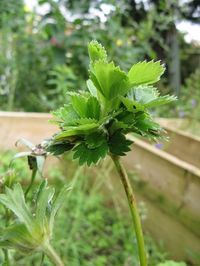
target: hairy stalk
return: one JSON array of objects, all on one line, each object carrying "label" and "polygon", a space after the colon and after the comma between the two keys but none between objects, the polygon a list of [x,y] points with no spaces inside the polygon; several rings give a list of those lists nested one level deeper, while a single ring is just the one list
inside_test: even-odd
[{"label": "hairy stalk", "polygon": [[120,161],[118,156],[111,155],[111,157],[115,165],[117,171],[120,177],[125,190],[125,191],[128,201],[131,213],[134,226],[137,240],[139,253],[140,265],[143,266],[147,266],[147,261],[145,247],[144,243],[144,239],[142,229],[140,218],[137,207],[136,201],[130,182],[127,174],[125,169]]},{"label": "hairy stalk", "polygon": [[65,266],[58,254],[56,252],[50,244],[48,243],[49,244],[45,244],[45,246],[43,248],[43,252],[48,256],[52,263],[56,266]]}]

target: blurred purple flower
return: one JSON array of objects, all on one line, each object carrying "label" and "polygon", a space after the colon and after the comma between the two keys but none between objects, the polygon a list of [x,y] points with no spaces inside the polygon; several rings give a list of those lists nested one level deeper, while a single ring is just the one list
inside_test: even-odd
[{"label": "blurred purple flower", "polygon": [[194,107],[195,107],[197,103],[196,99],[192,99],[191,102],[191,106]]},{"label": "blurred purple flower", "polygon": [[185,113],[184,111],[179,111],[179,116],[180,118],[184,118],[186,114]]},{"label": "blurred purple flower", "polygon": [[163,143],[156,143],[155,146],[156,148],[161,149],[163,148]]}]

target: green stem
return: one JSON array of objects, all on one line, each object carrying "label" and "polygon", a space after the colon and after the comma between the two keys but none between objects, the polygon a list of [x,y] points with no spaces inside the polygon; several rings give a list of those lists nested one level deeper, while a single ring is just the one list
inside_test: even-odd
[{"label": "green stem", "polygon": [[130,182],[127,174],[125,169],[120,161],[118,156],[111,155],[111,157],[115,165],[117,171],[120,177],[123,184],[128,201],[132,217],[136,235],[138,245],[140,264],[142,266],[147,266],[147,261],[145,249],[144,240],[141,223],[140,218],[137,207],[136,201]]},{"label": "green stem", "polygon": [[7,249],[3,249],[5,260],[5,264],[6,266],[10,266],[10,263],[8,251]]},{"label": "green stem", "polygon": [[38,169],[34,169],[32,170],[31,181],[28,187],[25,192],[25,198],[27,198],[28,193],[30,190],[32,186],[36,176],[37,170]]},{"label": "green stem", "polygon": [[43,248],[44,248],[43,250],[44,252],[49,258],[55,266],[64,266],[64,264],[59,256],[50,244],[46,244]]}]

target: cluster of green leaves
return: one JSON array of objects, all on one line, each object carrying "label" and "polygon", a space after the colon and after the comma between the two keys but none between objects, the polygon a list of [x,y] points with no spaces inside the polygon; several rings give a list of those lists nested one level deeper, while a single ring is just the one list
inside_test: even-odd
[{"label": "cluster of green leaves", "polygon": [[135,133],[145,137],[155,139],[160,137],[162,133],[162,129],[158,124],[154,122],[149,112],[149,108],[162,105],[175,100],[174,96],[160,96],[156,88],[151,85],[159,80],[164,71],[164,67],[160,62],[146,61],[137,63],[132,66],[127,74],[112,62],[109,62],[106,51],[103,46],[96,41],[91,41],[88,47],[90,60],[89,71],[90,78],[87,82],[88,91],[73,93],[68,93],[68,102],[62,107],[53,113],[55,116],[54,122],[58,124],[61,130],[50,140],[47,150],[53,154],[58,155],[64,152],[72,149],[74,153],[74,159],[79,159],[79,163],[90,165],[97,162],[108,154],[119,156],[125,155],[130,149],[131,141],[126,139],[126,133]]},{"label": "cluster of green leaves", "polygon": [[7,227],[2,229],[0,233],[0,247],[8,249],[14,249],[26,254],[31,253],[37,251],[42,251],[49,242],[51,238],[53,229],[54,221],[55,216],[62,203],[65,196],[68,188],[66,186],[62,189],[57,197],[53,200],[54,192],[54,188],[47,186],[47,182],[45,179],[41,184],[35,197],[35,205],[33,209],[26,202],[23,190],[20,184],[18,183],[14,185],[13,189],[6,187],[4,193],[0,194],[0,203],[6,207],[8,211],[10,211],[14,214],[17,219],[12,219],[11,223]]}]

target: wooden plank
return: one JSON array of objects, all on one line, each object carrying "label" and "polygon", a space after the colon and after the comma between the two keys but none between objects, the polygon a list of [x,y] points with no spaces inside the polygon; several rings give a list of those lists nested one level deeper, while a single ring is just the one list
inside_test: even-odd
[{"label": "wooden plank", "polygon": [[151,145],[135,138],[131,136],[130,138],[134,141],[133,150],[124,158],[124,162],[127,168],[131,170],[135,170],[140,176],[143,184],[143,189],[149,199],[154,200],[155,203],[159,203],[158,206],[163,209],[167,209],[168,213],[178,220],[185,226],[194,233],[200,235],[200,205],[198,204],[200,201],[200,169],[197,168],[163,151],[157,149]]},{"label": "wooden plank", "polygon": [[[189,229],[181,223],[179,221],[176,216],[171,216],[166,208],[166,205],[164,209],[161,203],[160,207],[151,197],[150,197],[142,191],[138,184],[137,177],[133,178],[130,173],[129,176],[135,192],[138,206],[142,205],[145,210],[145,215],[141,216],[143,217],[142,221],[144,230],[147,234],[148,232],[158,244],[162,244],[164,250],[168,252],[170,257],[174,259],[181,260],[185,260],[188,262],[194,263],[194,265],[199,265],[200,261],[194,258],[191,253],[200,253],[200,238]],[[111,175],[105,177],[104,182],[106,183],[101,186],[102,191],[105,195],[106,199],[113,198],[114,203],[117,210],[126,212],[130,213],[125,193],[117,173],[114,169]],[[98,174],[99,170],[95,173]],[[130,225],[131,223],[131,216],[130,219]],[[126,157],[124,160],[126,161]]]},{"label": "wooden plank", "polygon": [[16,141],[21,138],[25,138],[29,140],[35,144],[39,143],[43,140],[52,136],[59,129],[54,125],[49,123],[48,121],[52,116],[48,114],[30,113],[26,113],[20,112],[22,113],[8,112],[0,112],[0,124],[1,128],[0,133],[0,148],[5,150],[6,149],[14,148]]},{"label": "wooden plank", "polygon": [[169,138],[169,142],[164,142],[164,145],[162,149],[173,155],[177,156],[179,158],[200,168],[200,137],[198,136],[193,135],[190,133],[186,131],[180,129],[181,127],[181,120],[163,119],[157,119],[157,120],[166,130]]}]

